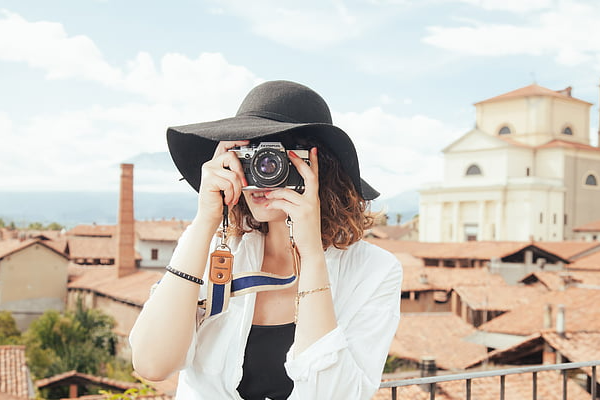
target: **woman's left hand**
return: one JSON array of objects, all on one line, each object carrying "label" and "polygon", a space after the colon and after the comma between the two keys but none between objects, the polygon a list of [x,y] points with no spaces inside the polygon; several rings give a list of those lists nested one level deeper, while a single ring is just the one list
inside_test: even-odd
[{"label": "woman's left hand", "polygon": [[304,180],[305,189],[302,194],[288,188],[275,190],[267,193],[266,197],[271,200],[267,208],[281,210],[289,215],[293,223],[293,231],[294,239],[301,257],[305,259],[314,254],[322,254],[320,205],[319,192],[318,165],[317,148],[313,147],[309,153],[310,166],[292,151],[290,151],[290,160]]}]

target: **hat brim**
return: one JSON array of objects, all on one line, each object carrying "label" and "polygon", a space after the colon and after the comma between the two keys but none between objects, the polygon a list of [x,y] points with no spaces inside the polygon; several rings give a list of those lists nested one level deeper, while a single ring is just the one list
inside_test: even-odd
[{"label": "hat brim", "polygon": [[275,135],[299,133],[300,130],[310,129],[312,135],[325,144],[337,157],[346,173],[350,176],[357,190],[365,200],[373,200],[380,194],[360,177],[359,165],[355,148],[349,136],[341,129],[333,125],[324,123],[300,123],[282,122],[255,116],[237,116],[232,118],[167,128],[167,142],[172,159],[185,180],[198,192],[201,179],[201,166],[213,157],[216,147],[220,141],[243,140],[252,140]]}]

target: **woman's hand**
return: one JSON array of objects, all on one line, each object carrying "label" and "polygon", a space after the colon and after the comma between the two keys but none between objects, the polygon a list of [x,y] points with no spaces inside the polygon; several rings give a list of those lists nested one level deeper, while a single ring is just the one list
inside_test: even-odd
[{"label": "woman's hand", "polygon": [[311,255],[322,254],[319,188],[317,148],[313,147],[309,153],[310,166],[292,151],[288,154],[292,163],[304,180],[305,189],[302,194],[288,188],[275,190],[266,193],[266,197],[271,200],[267,208],[281,210],[289,215],[292,220],[294,239],[301,257],[305,259]]},{"label": "woman's hand", "polygon": [[241,164],[235,153],[228,150],[236,146],[247,145],[250,141],[244,140],[239,141],[224,141],[220,142],[215,151],[213,158],[202,166],[202,175],[199,193],[198,208],[196,219],[206,223],[216,224],[215,230],[222,218],[223,206],[223,202],[228,205],[236,205],[242,192],[242,187],[247,185]]}]

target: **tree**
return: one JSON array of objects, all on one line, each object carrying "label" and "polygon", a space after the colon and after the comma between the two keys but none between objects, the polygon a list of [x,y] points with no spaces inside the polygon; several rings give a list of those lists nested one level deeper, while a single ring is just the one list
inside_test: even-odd
[{"label": "tree", "polygon": [[64,226],[56,222],[49,223],[46,227],[47,230],[52,230],[59,231],[63,229],[64,227]]},{"label": "tree", "polygon": [[29,224],[28,229],[33,230],[42,230],[43,228],[43,224],[39,222],[33,222]]},{"label": "tree", "polygon": [[5,221],[1,218],[0,219],[0,228],[4,228],[6,224],[5,225]]},{"label": "tree", "polygon": [[115,324],[114,320],[98,310],[84,308],[80,301],[75,311],[62,314],[56,311],[48,311],[31,324],[26,334],[26,340],[28,357],[32,361],[30,367],[32,372],[38,379],[73,370],[84,373],[93,374],[99,374],[107,363],[111,362],[115,355],[116,336],[112,330]]},{"label": "tree", "polygon": [[15,321],[12,315],[9,311],[0,311],[0,345],[8,345],[19,344],[21,340],[21,333],[18,329]]}]

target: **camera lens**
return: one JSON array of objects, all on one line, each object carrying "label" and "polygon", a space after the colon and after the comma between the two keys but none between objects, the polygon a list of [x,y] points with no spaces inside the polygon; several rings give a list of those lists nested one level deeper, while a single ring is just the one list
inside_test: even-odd
[{"label": "camera lens", "polygon": [[270,175],[274,174],[277,170],[278,166],[278,164],[277,160],[269,156],[265,156],[259,161],[260,163],[259,167],[262,174],[266,175]]},{"label": "camera lens", "polygon": [[289,171],[289,164],[285,152],[280,151],[268,148],[258,149],[252,160],[250,171],[258,187],[272,187],[285,186],[283,184],[287,179]]}]

